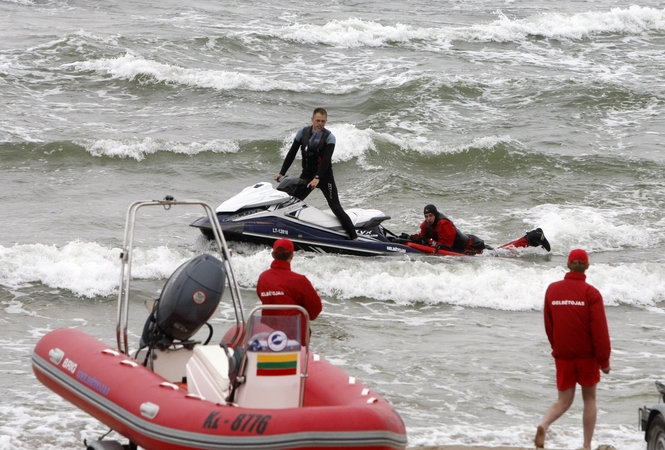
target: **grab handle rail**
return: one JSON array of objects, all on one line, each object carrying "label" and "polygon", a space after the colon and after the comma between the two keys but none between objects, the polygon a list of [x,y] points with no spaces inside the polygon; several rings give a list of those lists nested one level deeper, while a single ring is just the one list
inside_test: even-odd
[{"label": "grab handle rail", "polygon": [[167,196],[162,200],[140,201],[132,203],[128,208],[125,225],[125,230],[122,250],[120,255],[121,265],[117,312],[116,338],[119,352],[129,355],[128,334],[128,324],[130,289],[132,263],[134,247],[134,239],[137,210],[147,206],[161,206],[166,210],[170,210],[172,206],[189,205],[202,206],[211,225],[215,241],[218,247],[218,251],[225,266],[229,286],[236,318],[236,333],[233,337],[234,341],[238,336],[245,323],[239,286],[234,275],[230,261],[231,255],[218,220],[214,211],[210,205],[204,202],[196,200],[188,200],[178,201],[171,196]]}]

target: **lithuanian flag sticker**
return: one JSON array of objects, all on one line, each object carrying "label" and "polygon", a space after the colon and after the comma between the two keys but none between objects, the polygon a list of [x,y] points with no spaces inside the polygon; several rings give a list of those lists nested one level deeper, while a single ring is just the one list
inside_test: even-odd
[{"label": "lithuanian flag sticker", "polygon": [[280,376],[293,375],[297,374],[298,353],[288,353],[286,354],[278,354],[274,355],[266,354],[261,354],[257,355],[257,376]]}]

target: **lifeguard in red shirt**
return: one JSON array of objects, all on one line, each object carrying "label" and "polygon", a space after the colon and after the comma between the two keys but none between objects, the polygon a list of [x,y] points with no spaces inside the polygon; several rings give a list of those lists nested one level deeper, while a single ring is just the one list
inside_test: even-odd
[{"label": "lifeguard in red shirt", "polygon": [[607,375],[610,371],[610,359],[611,347],[608,328],[602,296],[598,290],[586,282],[585,272],[589,266],[588,254],[584,250],[576,249],[569,253],[567,266],[570,271],[565,275],[564,280],[552,283],[546,291],[544,309],[545,330],[552,349],[552,355],[555,359],[558,401],[551,405],[538,428],[534,442],[537,448],[544,448],[545,435],[550,425],[568,410],[574,401],[576,383],[581,385],[584,407],[583,411],[584,449],[590,449],[596,422],[597,411],[596,400],[596,386],[600,379],[600,370]]},{"label": "lifeguard in red shirt", "polygon": [[[308,312],[310,321],[316,319],[322,310],[321,299],[309,280],[303,275],[291,271],[291,264],[294,254],[294,243],[288,239],[280,239],[274,242],[272,256],[274,260],[269,269],[260,274],[258,281],[256,291],[261,302],[265,305],[300,305]],[[291,315],[299,313],[292,311],[272,311],[265,310],[262,314],[266,316],[273,315]],[[303,316],[301,328],[304,332],[305,321]],[[302,333],[308,338],[309,331]]]}]

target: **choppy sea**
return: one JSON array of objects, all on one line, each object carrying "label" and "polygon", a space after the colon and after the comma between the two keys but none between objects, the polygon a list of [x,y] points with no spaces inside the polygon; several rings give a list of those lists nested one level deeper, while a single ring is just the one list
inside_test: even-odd
[{"label": "choppy sea", "polygon": [[[392,401],[408,427],[409,446],[455,444],[528,447],[543,414],[556,397],[554,369],[542,322],[542,298],[548,284],[563,277],[567,252],[581,246],[591,254],[588,278],[604,295],[613,347],[612,371],[598,386],[599,413],[594,445],[607,444],[622,450],[645,449],[643,434],[637,430],[637,408],[658,401],[653,381],[665,378],[665,146],[665,11],[661,2],[504,0],[318,1],[269,0],[261,2],[195,0],[86,2],[78,0],[0,0],[0,354],[0,450],[75,449],[107,428],[39,385],[32,373],[29,356],[40,336],[59,327],[77,327],[113,345],[121,250],[126,209],[132,201],[164,198],[205,200],[214,206],[257,181],[271,181],[297,129],[307,124],[315,107],[325,106],[337,146],[333,161],[343,206],[379,209],[392,217],[384,225],[394,232],[416,232],[424,204],[433,203],[462,229],[496,246],[541,226],[552,245],[552,252],[530,248],[511,258],[358,257],[298,254],[292,267],[310,278],[324,300],[324,312],[314,324],[313,348]],[[141,302],[155,297],[172,271],[206,245],[189,225],[200,213],[175,210],[142,215],[134,273],[138,281],[131,309],[135,340],[146,315]],[[234,243],[233,261],[246,309],[256,304],[255,281],[272,260],[266,247]],[[582,445],[581,395],[569,412],[549,429],[548,448],[574,449]],[[220,336],[231,315],[224,306],[212,321]],[[324,196],[314,193],[307,201],[324,209]]]}]

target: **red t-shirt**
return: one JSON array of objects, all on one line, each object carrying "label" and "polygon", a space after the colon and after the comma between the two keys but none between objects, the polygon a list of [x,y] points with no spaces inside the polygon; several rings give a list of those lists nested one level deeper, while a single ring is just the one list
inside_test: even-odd
[{"label": "red t-shirt", "polygon": [[563,280],[550,284],[546,292],[544,310],[545,329],[552,348],[552,356],[557,359],[595,358],[603,369],[608,367],[611,350],[609,334],[602,296],[598,290],[586,282],[586,274],[568,271]]}]

